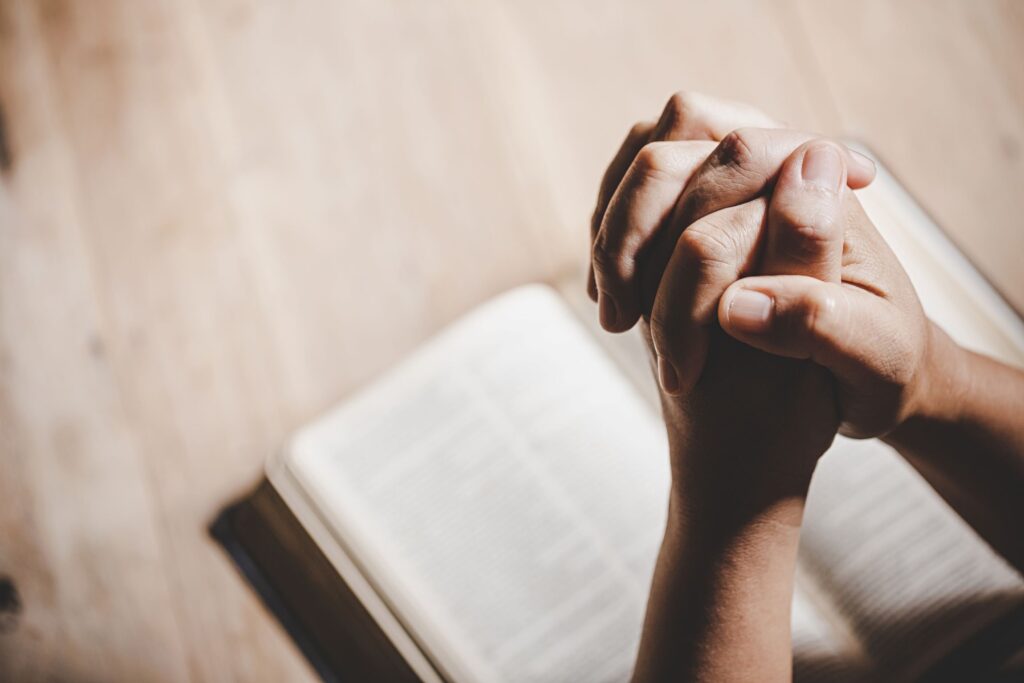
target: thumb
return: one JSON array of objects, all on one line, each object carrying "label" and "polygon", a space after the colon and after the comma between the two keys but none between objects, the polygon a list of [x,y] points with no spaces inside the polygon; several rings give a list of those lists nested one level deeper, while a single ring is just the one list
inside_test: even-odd
[{"label": "thumb", "polygon": [[864,290],[800,275],[751,276],[735,282],[724,293],[719,303],[718,314],[720,325],[727,334],[755,348],[777,355],[795,358],[808,358],[832,371],[840,379],[853,379],[868,365],[871,350],[880,339],[879,323],[888,318],[887,312],[878,310],[884,304]]},{"label": "thumb", "polygon": [[837,144],[823,140],[813,140],[796,149],[783,164],[769,204],[765,244],[761,272],[767,275],[784,274],[812,276],[824,281],[840,283],[845,217],[843,210],[847,175],[846,165],[841,149]]}]

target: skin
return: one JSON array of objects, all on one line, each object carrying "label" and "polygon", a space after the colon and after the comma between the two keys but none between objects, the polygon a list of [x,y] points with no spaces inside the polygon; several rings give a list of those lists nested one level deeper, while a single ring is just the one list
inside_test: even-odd
[{"label": "skin", "polygon": [[606,330],[624,331],[640,320],[657,367],[672,462],[673,482],[667,531],[657,565],[634,680],[790,680],[789,614],[800,522],[811,473],[837,431],[857,438],[880,437],[895,447],[997,549],[1019,568],[1024,567],[1024,543],[1011,524],[1024,516],[1024,373],[959,348],[925,316],[906,274],[850,191],[873,180],[873,165],[838,144],[806,134],[769,128],[735,128],[769,121],[748,108],[700,96],[676,94],[658,123],[635,126],[605,174],[592,224],[593,258],[589,288]]}]

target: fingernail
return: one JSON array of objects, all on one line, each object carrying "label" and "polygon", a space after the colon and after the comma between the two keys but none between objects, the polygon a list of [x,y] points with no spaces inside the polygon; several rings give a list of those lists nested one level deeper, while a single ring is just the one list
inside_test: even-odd
[{"label": "fingernail", "polygon": [[617,319],[617,308],[613,299],[606,294],[601,293],[600,297],[599,310],[600,321],[602,326],[607,329],[615,326]]},{"label": "fingernail", "polygon": [[860,165],[866,169],[874,173],[876,169],[876,164],[870,157],[854,150],[849,150],[852,158]]},{"label": "fingernail", "polygon": [[768,329],[771,320],[773,309],[773,302],[770,297],[760,292],[744,289],[736,293],[730,303],[728,311],[728,321],[736,328],[741,331],[755,333],[762,332]]},{"label": "fingernail", "polygon": [[664,357],[659,355],[657,363],[658,367],[659,380],[664,391],[669,394],[674,394],[678,391],[679,385],[677,373],[672,365]]},{"label": "fingernail", "polygon": [[817,187],[838,191],[840,187],[843,165],[838,152],[833,145],[819,144],[810,147],[806,152],[802,163],[801,174],[803,179],[807,184]]}]

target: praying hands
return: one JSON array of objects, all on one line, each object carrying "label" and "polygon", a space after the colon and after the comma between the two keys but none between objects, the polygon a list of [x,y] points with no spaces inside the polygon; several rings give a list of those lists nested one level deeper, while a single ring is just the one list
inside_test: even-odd
[{"label": "praying hands", "polygon": [[868,158],[830,139],[782,128],[757,109],[682,92],[671,97],[659,121],[634,125],[604,176],[592,222],[592,265],[588,288],[605,330],[622,333],[640,322],[656,369],[670,446],[673,481],[668,524],[652,587],[635,680],[789,680],[791,668],[789,614],[802,510],[815,465],[837,433],[856,438],[882,438],[895,447],[1011,564],[1024,568],[1024,542],[1009,522],[1024,518],[1024,373],[960,348],[925,316],[910,280],[852,192],[873,182],[875,166]]}]

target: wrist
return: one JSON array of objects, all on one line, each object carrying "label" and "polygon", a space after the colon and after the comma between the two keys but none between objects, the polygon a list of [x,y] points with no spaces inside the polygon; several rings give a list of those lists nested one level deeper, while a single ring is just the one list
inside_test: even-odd
[{"label": "wrist", "polygon": [[770,467],[771,462],[785,461],[762,452],[750,452],[744,462],[729,465],[726,457],[702,457],[693,462],[674,457],[669,512],[670,524],[687,528],[699,527],[699,536],[709,544],[757,529],[799,530],[814,467]]},{"label": "wrist", "polygon": [[958,420],[965,397],[969,391],[971,374],[966,366],[968,362],[968,354],[939,327],[928,320],[925,350],[918,375],[902,418],[892,432],[897,432],[911,422],[954,422]]},{"label": "wrist", "polygon": [[[791,581],[799,545],[800,530],[804,507],[804,497],[779,498],[768,505],[738,514],[739,505],[709,507],[691,500],[686,501],[674,491],[670,499],[670,513],[666,528],[662,551],[691,566],[698,565],[704,569],[689,572],[690,588],[711,597],[717,592],[734,593],[736,583],[754,588],[751,584],[765,580],[776,584],[781,576]],[[754,591],[764,597],[769,592],[757,587]]]},{"label": "wrist", "polygon": [[772,510],[751,519],[745,524],[723,534],[718,515],[683,504],[675,490],[670,500],[670,514],[654,575],[634,681],[691,680],[791,680],[790,613],[799,539],[799,526],[778,522]]},{"label": "wrist", "polygon": [[691,545],[697,545],[707,549],[714,547],[727,547],[737,539],[746,538],[777,539],[798,537],[806,502],[806,491],[784,495],[739,498],[733,496],[716,498],[710,501],[707,495],[702,494],[694,495],[674,486],[670,495],[668,528],[677,532],[685,531]]}]

